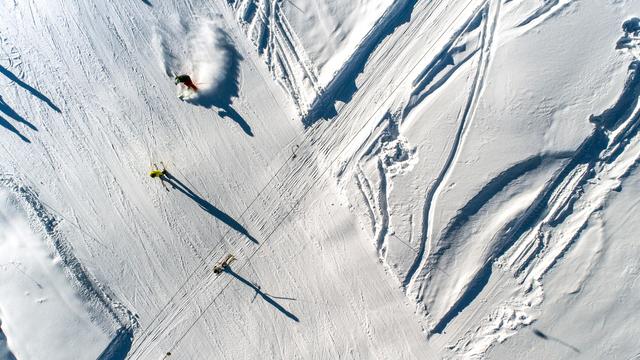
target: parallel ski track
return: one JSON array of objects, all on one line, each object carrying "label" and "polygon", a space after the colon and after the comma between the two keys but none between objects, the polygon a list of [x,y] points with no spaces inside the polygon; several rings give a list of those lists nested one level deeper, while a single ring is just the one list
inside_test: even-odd
[{"label": "parallel ski track", "polygon": [[[480,54],[479,64],[466,105],[458,121],[459,125],[450,153],[434,183],[427,192],[423,213],[422,232],[419,255],[408,272],[403,283],[406,287],[407,294],[413,293],[416,282],[420,280],[421,273],[426,266],[429,259],[429,255],[424,256],[428,246],[432,245],[434,233],[433,222],[437,201],[443,186],[447,182],[459,156],[461,147],[466,137],[469,126],[473,120],[479,97],[483,89],[485,76],[490,65],[491,53],[491,47],[499,14],[500,0],[496,0],[495,9],[492,15],[491,8],[491,3],[487,2],[483,5],[485,16],[482,44],[482,50]],[[415,300],[419,300],[423,285],[422,282]]]},{"label": "parallel ski track", "polygon": [[[589,190],[609,185],[606,181],[600,181],[590,184],[591,179],[610,179],[607,173],[617,169],[613,165],[616,158],[628,151],[635,151],[635,161],[627,164],[625,171],[619,173],[618,181],[628,175],[629,170],[637,166],[640,152],[637,142],[640,125],[640,105],[636,105],[632,112],[622,119],[616,118],[616,126],[612,129],[600,125],[587,137],[565,165],[561,167],[524,213],[514,221],[509,230],[504,233],[492,256],[485,261],[481,268],[491,267],[494,261],[505,254],[509,249],[522,244],[531,236],[536,237],[532,231],[539,230],[546,226],[556,231],[570,239],[554,247],[547,244],[529,256],[537,256],[536,261],[530,260],[508,262],[498,276],[521,277],[517,280],[522,286],[522,291],[527,291],[532,281],[541,279],[576,241],[579,234],[585,227],[592,214],[600,208],[601,204],[589,201]],[[582,210],[589,209],[587,214],[577,211],[578,216],[583,216],[581,223],[573,228],[574,233],[567,234],[550,223],[557,221],[557,215],[565,211],[570,212],[561,216],[568,217],[575,213],[567,207],[578,201],[586,201],[586,205],[578,207]],[[464,317],[464,321],[453,329],[448,329],[448,338],[456,338],[473,322],[477,321],[477,313],[491,304],[481,304],[468,315]],[[485,298],[496,299],[495,293],[502,281],[495,278],[492,286],[481,290]],[[626,87],[619,99],[629,96]],[[548,257],[553,257],[551,262],[543,262]],[[472,289],[474,284],[470,284],[468,289]],[[639,96],[632,92],[631,96]],[[480,296],[478,293],[471,296]]]},{"label": "parallel ski track", "polygon": [[[245,267],[256,254],[271,238],[274,233],[295,209],[298,205],[309,193],[318,184],[318,180],[328,173],[332,166],[350,145],[349,143],[341,148],[332,158],[321,172],[314,171],[312,178],[317,179],[311,185],[306,187],[282,218],[255,249],[246,257],[244,261],[240,261],[240,265],[236,271],[239,272]],[[393,95],[400,89],[400,85],[404,82],[421,62],[431,51],[440,39],[448,33],[442,32],[424,52],[423,54],[407,72],[396,82],[390,95],[386,97],[386,101],[381,101],[368,119],[364,121],[355,133],[358,134],[362,132],[379,111],[393,99]],[[335,129],[327,129],[320,134],[315,133],[322,130],[319,126],[304,134],[298,152],[299,154],[305,150],[312,150],[311,146],[315,144],[316,140],[315,136],[326,137],[331,138],[334,134]],[[214,303],[217,298],[222,294],[232,281],[230,280],[224,284],[219,292],[214,296],[212,301],[203,309],[193,322],[187,329],[182,336],[177,339],[169,350],[175,349]],[[284,167],[294,159],[293,155],[283,162],[276,172],[259,193],[245,209],[239,218],[243,219],[245,214],[260,196],[272,183],[272,182]],[[175,297],[201,268],[208,263],[201,262],[196,270],[189,275],[185,281],[152,321],[153,322],[158,318],[167,306],[169,306]],[[131,350],[130,355],[132,359],[139,351],[146,351],[152,344],[145,346],[142,343],[148,339],[148,334],[138,341],[138,345]],[[309,174],[301,173],[298,168],[294,168],[292,172],[286,179],[289,180],[284,183],[280,184],[281,188],[287,189],[286,184],[299,178]],[[316,152],[310,151],[303,154],[307,156],[298,156],[295,158],[304,159],[304,163],[311,163],[310,159],[316,156]],[[470,0],[464,6],[461,13],[476,1]],[[365,83],[379,79],[374,75],[366,79]],[[459,20],[461,14],[457,14],[453,19],[452,24]],[[201,280],[211,273],[205,273]],[[334,142],[329,141],[323,145],[327,145]],[[331,139],[336,141],[340,144],[339,139]],[[345,117],[350,117],[350,111]],[[227,15],[225,14],[226,21],[228,21]],[[210,256],[205,257],[207,260]]]}]

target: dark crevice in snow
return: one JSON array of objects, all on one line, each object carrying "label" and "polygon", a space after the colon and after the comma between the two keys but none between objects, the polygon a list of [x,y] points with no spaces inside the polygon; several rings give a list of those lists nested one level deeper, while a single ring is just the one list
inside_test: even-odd
[{"label": "dark crevice in snow", "polygon": [[640,61],[635,60],[629,66],[629,76],[626,81],[622,93],[613,106],[599,115],[591,116],[590,121],[608,130],[614,129],[631,114],[637,105],[640,94],[640,75],[638,75],[640,68]]},{"label": "dark crevice in snow", "polygon": [[442,318],[431,331],[430,334],[438,333],[442,333],[448,324],[469,305],[473,302],[477,296],[488,283],[492,273],[492,264],[490,263],[484,265],[482,269],[475,274],[474,278],[470,283],[470,284],[463,294],[458,300]]},{"label": "dark crevice in snow", "polygon": [[[432,262],[436,267],[438,258],[444,254],[452,242],[446,239],[456,238],[458,230],[464,226],[464,224],[495,196],[505,189],[509,184],[537,168],[542,164],[543,156],[535,156],[512,166],[491,180],[459,211],[457,216],[453,218],[442,237],[445,246],[439,247],[431,256]],[[469,305],[473,302],[487,284],[492,273],[492,267],[493,261],[503,254],[510,246],[504,243],[476,273],[461,296],[430,332],[435,333],[441,333],[452,320]],[[503,227],[508,229],[514,224],[515,220]]]},{"label": "dark crevice in snow", "polygon": [[378,255],[383,257],[385,252],[385,245],[386,239],[389,229],[389,211],[387,198],[388,194],[388,189],[386,173],[381,160],[378,159],[377,166],[380,182],[378,196],[378,205],[381,217],[380,226],[376,235],[376,248],[378,252]]},{"label": "dark crevice in snow", "polygon": [[464,224],[495,196],[506,188],[512,182],[539,167],[542,164],[543,156],[535,156],[527,159],[512,166],[495,177],[491,180],[472,198],[459,210],[456,216],[452,219],[444,232],[443,239],[447,239],[455,235],[455,232],[461,228]]}]

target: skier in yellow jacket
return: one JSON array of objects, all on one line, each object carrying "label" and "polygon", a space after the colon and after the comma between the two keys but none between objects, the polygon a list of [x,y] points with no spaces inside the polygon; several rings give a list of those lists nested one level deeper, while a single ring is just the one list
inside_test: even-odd
[{"label": "skier in yellow jacket", "polygon": [[156,164],[153,164],[154,170],[153,170],[149,172],[149,176],[152,178],[158,178],[165,189],[165,190],[169,191],[169,190],[164,182],[164,178],[167,173],[167,171],[163,163],[161,161],[160,163],[162,167],[161,171]]}]

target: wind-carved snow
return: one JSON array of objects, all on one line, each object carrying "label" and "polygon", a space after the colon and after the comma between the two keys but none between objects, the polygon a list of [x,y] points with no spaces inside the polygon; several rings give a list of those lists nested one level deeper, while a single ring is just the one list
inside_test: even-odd
[{"label": "wind-carved snow", "polygon": [[483,354],[492,343],[486,341],[487,333],[496,341],[501,342],[518,328],[531,323],[539,314],[539,307],[543,299],[543,277],[573,246],[591,219],[604,205],[610,192],[620,190],[621,182],[640,161],[640,138],[638,131],[640,124],[640,109],[638,102],[640,95],[640,62],[634,59],[629,66],[628,77],[623,90],[615,104],[601,114],[594,116],[589,120],[597,125],[593,133],[576,152],[568,163],[543,192],[543,197],[535,205],[529,215],[520,222],[522,229],[515,232],[518,238],[509,249],[496,263],[498,269],[516,278],[521,288],[514,300],[520,299],[519,305],[510,307],[523,317],[517,326],[495,327],[496,320],[506,321],[511,318],[504,315],[502,306],[495,310],[483,323],[475,334],[466,338],[464,347],[455,347],[458,352],[467,356]]}]

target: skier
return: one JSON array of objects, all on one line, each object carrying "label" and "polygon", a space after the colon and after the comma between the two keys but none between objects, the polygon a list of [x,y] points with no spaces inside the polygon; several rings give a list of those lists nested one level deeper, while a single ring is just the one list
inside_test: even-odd
[{"label": "skier", "polygon": [[191,79],[189,75],[183,74],[185,75],[179,75],[175,76],[175,83],[176,85],[181,84],[183,84],[188,88],[194,92],[198,92],[198,89]]},{"label": "skier", "polygon": [[236,260],[235,256],[231,254],[227,254],[224,258],[217,262],[213,269],[213,270],[215,274],[219,274],[225,270],[234,260]]},{"label": "skier", "polygon": [[162,166],[162,170],[160,170],[156,164],[153,164],[154,170],[153,170],[149,172],[149,176],[152,178],[158,178],[165,189],[165,190],[169,191],[169,190],[164,182],[164,179],[167,174],[167,170],[162,162],[160,162],[161,166]]}]

